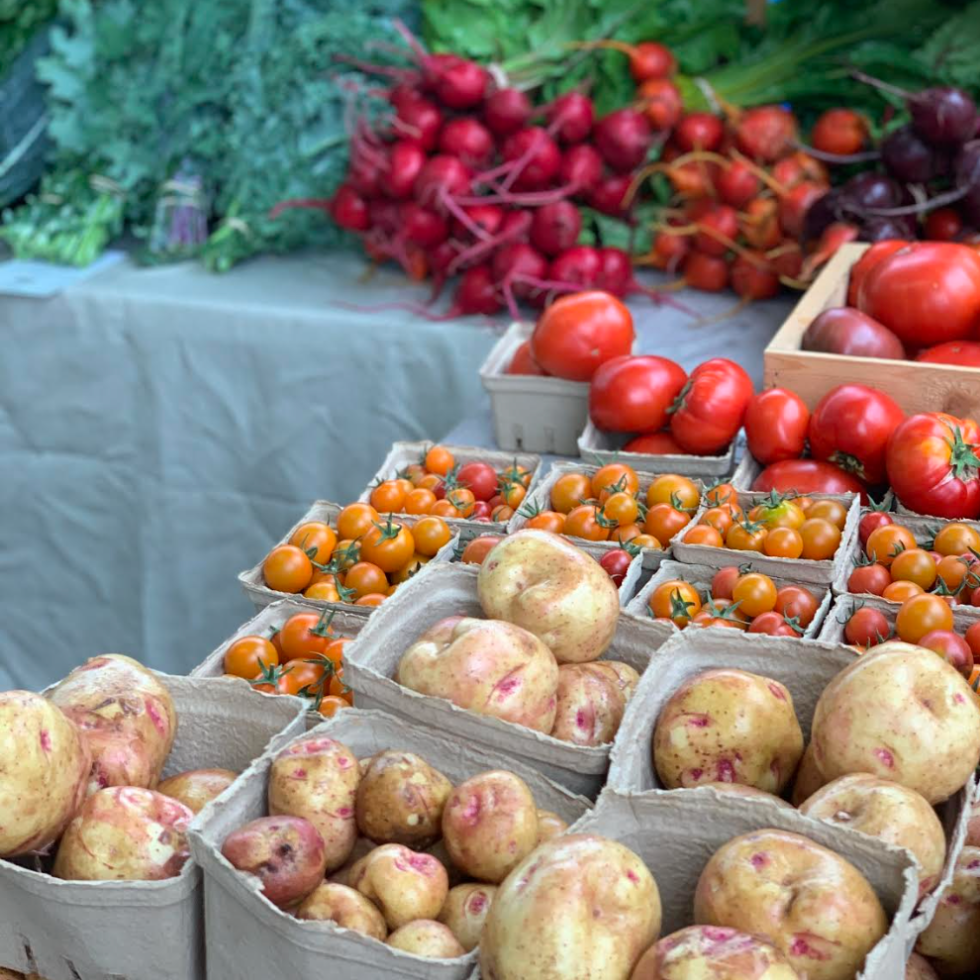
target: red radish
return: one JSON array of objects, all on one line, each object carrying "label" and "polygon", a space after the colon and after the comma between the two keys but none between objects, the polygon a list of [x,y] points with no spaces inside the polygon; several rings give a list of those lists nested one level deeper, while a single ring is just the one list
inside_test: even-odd
[{"label": "red radish", "polygon": [[399,208],[396,202],[383,199],[368,202],[368,208],[371,228],[379,230],[383,233],[392,235],[396,233],[400,226]]},{"label": "red radish", "polygon": [[577,245],[566,250],[553,259],[549,267],[548,274],[550,280],[575,285],[584,290],[594,288],[600,274],[602,263],[598,250],[590,246]]},{"label": "red radish", "polygon": [[484,121],[488,129],[496,136],[501,137],[509,135],[523,128],[527,123],[533,111],[532,103],[524,92],[513,88],[502,88],[488,95],[483,111]]},{"label": "red radish", "polygon": [[411,102],[416,101],[424,101],[424,97],[415,85],[403,82],[396,85],[389,90],[387,97],[389,103],[398,111]]},{"label": "red radish", "polygon": [[554,132],[560,141],[567,144],[579,143],[589,137],[594,121],[594,108],[591,98],[579,92],[572,91],[559,96],[548,108],[547,116],[549,123],[549,131]]},{"label": "red radish", "polygon": [[505,371],[506,374],[545,376],[546,372],[540,367],[534,359],[530,347],[530,340],[523,342],[516,350],[512,359]]},{"label": "red radish", "polygon": [[652,133],[649,122],[643,114],[633,109],[620,109],[601,118],[595,125],[593,132],[594,143],[607,164],[619,173],[632,171],[644,162],[652,143]]},{"label": "red radish", "polygon": [[453,234],[460,238],[465,238],[471,235],[478,238],[484,238],[496,234],[504,221],[505,213],[503,209],[496,205],[473,205],[461,208],[469,221],[464,222],[458,219],[454,220],[452,228]]},{"label": "red radish", "polygon": [[485,69],[476,63],[452,54],[438,54],[426,57],[422,62],[431,90],[442,104],[450,108],[459,110],[473,108],[483,102],[489,80],[489,74]]},{"label": "red radish", "polygon": [[685,261],[683,267],[683,277],[689,287],[703,291],[717,292],[725,289],[729,281],[729,267],[726,261],[722,258],[707,255],[697,251],[692,251]]},{"label": "red radish", "polygon": [[399,136],[416,141],[427,153],[433,151],[438,144],[440,132],[443,124],[443,117],[438,107],[431,102],[420,97],[416,97],[406,99],[399,105],[395,119],[394,126]]},{"label": "red radish", "polygon": [[694,248],[707,255],[722,256],[730,249],[732,241],[738,236],[738,215],[734,208],[724,204],[718,204],[698,219],[699,230],[694,239]]},{"label": "red radish", "polygon": [[553,204],[545,205],[535,211],[533,215],[530,233],[531,244],[546,255],[555,256],[573,246],[577,241],[582,225],[581,216],[575,205],[568,201],[560,201]]},{"label": "red radish", "polygon": [[770,298],[778,294],[780,287],[779,277],[766,259],[763,253],[758,251],[747,251],[735,257],[730,270],[731,286],[735,293],[744,299],[757,300]]},{"label": "red radish", "polygon": [[628,174],[619,174],[604,178],[588,196],[587,201],[590,207],[604,214],[616,217],[624,217],[629,209],[626,199],[632,184],[632,177]]},{"label": "red radish", "polygon": [[450,319],[457,315],[471,315],[476,314],[493,315],[501,309],[502,305],[492,271],[486,264],[468,268],[460,278],[460,282],[454,295],[453,305],[444,317]]},{"label": "red radish", "polygon": [[390,152],[388,173],[381,183],[381,192],[387,196],[399,200],[410,196],[417,180],[426,165],[426,154],[420,145],[414,141],[402,140],[392,145]]},{"label": "red radish", "polygon": [[425,207],[435,208],[446,203],[448,199],[469,193],[471,179],[470,172],[458,158],[446,155],[436,155],[425,162],[414,183],[414,195],[416,200]]},{"label": "red radish", "polygon": [[425,209],[415,202],[405,201],[399,207],[400,228],[399,235],[403,239],[426,249],[434,248],[446,240],[449,234],[448,223],[442,215]]},{"label": "red radish", "polygon": [[637,91],[641,101],[639,107],[655,131],[671,131],[681,117],[683,105],[681,93],[673,82],[665,78],[653,78],[643,83]]},{"label": "red radish", "polygon": [[330,203],[330,214],[338,226],[352,231],[366,231],[370,226],[370,222],[368,206],[362,197],[350,186],[345,184],[340,186],[335,193]]},{"label": "red radish", "polygon": [[598,152],[591,144],[581,143],[566,150],[562,156],[559,180],[562,185],[568,187],[571,194],[588,193],[597,187],[602,178],[603,170],[603,160]]},{"label": "red radish", "polygon": [[791,147],[797,136],[797,128],[795,119],[789,111],[777,105],[769,105],[746,110],[741,114],[736,125],[736,140],[739,150],[757,162],[768,163],[776,161]]},{"label": "red radish", "polygon": [[689,113],[681,118],[676,127],[673,134],[673,139],[682,152],[691,152],[696,150],[707,151],[715,151],[720,144],[724,135],[724,126],[721,120],[717,117],[708,113]]},{"label": "red radish", "polygon": [[517,190],[533,190],[545,187],[557,176],[561,166],[561,154],[557,145],[544,129],[537,127],[527,127],[508,137],[503,144],[501,152],[505,161],[513,165],[504,184],[505,188],[512,186]]},{"label": "red radish", "polygon": [[721,201],[725,204],[737,209],[741,209],[758,194],[761,188],[761,182],[753,170],[743,162],[733,159],[726,168],[720,170],[714,180],[715,188]]},{"label": "red radish", "polygon": [[464,116],[449,121],[443,126],[438,143],[440,153],[457,158],[467,167],[477,168],[487,163],[492,157],[494,150],[494,139],[490,131],[474,118]]},{"label": "red radish", "polygon": [[501,285],[505,293],[512,292],[514,296],[527,299],[539,291],[532,285],[524,281],[512,282],[518,277],[529,280],[544,280],[548,270],[548,264],[546,258],[528,243],[513,243],[502,248],[493,256],[492,269],[494,281]]},{"label": "red radish", "polygon": [[778,209],[779,223],[786,235],[792,238],[799,238],[802,234],[806,212],[813,204],[828,192],[827,186],[807,181],[802,181],[780,198]]}]

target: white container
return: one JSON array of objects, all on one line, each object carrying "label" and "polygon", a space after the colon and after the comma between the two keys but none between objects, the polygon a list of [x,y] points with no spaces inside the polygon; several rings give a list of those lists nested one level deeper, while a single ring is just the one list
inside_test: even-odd
[{"label": "white container", "polygon": [[[713,577],[718,569],[711,566],[683,563],[667,559],[626,606],[628,612],[639,617],[651,615],[648,605],[649,598],[658,586],[671,579],[680,579],[695,586],[702,598],[710,597],[710,588]],[[818,607],[813,619],[801,636],[805,638],[817,638],[824,619],[831,607],[833,600],[832,591],[828,586],[805,585],[818,601]],[[772,576],[772,580],[778,588],[800,584],[791,577]],[[757,571],[751,559],[744,562],[732,562],[732,565],[749,566],[747,571]],[[671,632],[680,633],[680,629],[670,623]],[[703,627],[689,625],[686,630],[698,630]],[[751,638],[762,634],[745,634]],[[669,624],[657,624],[665,627]]]},{"label": "white container", "polygon": [[685,475],[719,479],[733,472],[736,441],[735,439],[724,454],[712,456],[682,454],[665,454],[657,455],[624,451],[622,447],[634,437],[630,434],[610,433],[598,430],[589,419],[578,440],[579,456],[591,463],[621,462],[639,470],[667,473],[679,473]]},{"label": "white container", "polygon": [[[674,537],[671,546],[674,558],[682,562],[710,566],[716,569],[751,560],[754,570],[803,584],[832,585],[850,552],[852,542],[857,537],[860,518],[860,497],[856,494],[843,494],[815,493],[808,496],[837,501],[844,505],[848,512],[840,543],[834,557],[825,560],[795,559],[767,556],[759,552],[749,552],[698,544],[686,544],[685,538],[690,529],[696,526],[706,508],[702,506],[690,523]],[[737,490],[737,501],[747,515],[755,505],[765,502],[770,496],[766,493]]]},{"label": "white container", "polygon": [[578,438],[588,418],[589,383],[569,381],[553,377],[507,374],[506,370],[519,346],[532,335],[534,324],[514,322],[491,351],[480,370],[480,378],[490,397],[495,440],[499,448],[510,451],[521,451],[575,457],[578,453]]},{"label": "white container", "polygon": [[[393,680],[402,655],[424,631],[443,618],[458,615],[484,618],[477,594],[477,568],[452,563],[433,568],[424,581],[414,578],[383,604],[345,651],[345,682],[355,691],[355,703],[364,708],[378,708],[407,719],[421,719],[459,744],[490,746],[528,765],[576,793],[595,798],[604,783],[611,745],[585,747],[562,741],[522,726],[467,711],[444,699],[418,694]],[[621,613],[615,637],[604,659],[624,661],[642,673],[655,656],[661,639],[651,624]]]},{"label": "white container", "polygon": [[[190,859],[178,877],[156,882],[86,882],[64,881],[7,861],[0,861],[0,964],[52,980],[201,980],[205,977],[203,903],[200,871]],[[160,675],[173,697],[178,717],[176,740],[163,772],[164,777],[199,768],[225,768],[240,772],[264,752],[271,739],[281,732],[293,737],[304,729],[304,707],[297,698],[259,694],[231,680],[206,680]],[[208,819],[211,805],[200,814],[195,823]]]},{"label": "white container", "polygon": [[[332,923],[301,921],[279,910],[260,894],[258,880],[238,873],[219,853],[227,834],[249,821],[267,813],[268,774],[273,760],[286,743],[281,740],[253,765],[213,809],[212,818],[192,836],[193,853],[205,872],[208,974],[214,980],[239,980],[254,978],[331,976],[344,980],[376,980],[389,977],[430,978],[434,980],[464,980],[474,968],[476,952],[444,961],[416,957]],[[306,737],[325,734],[342,742],[360,759],[390,748],[417,753],[456,784],[481,772],[503,768],[519,774],[531,789],[539,808],[551,810],[571,824],[591,807],[588,801],[562,789],[492,745],[481,747],[451,739],[427,724],[416,724],[379,712],[353,709],[317,726]]]}]

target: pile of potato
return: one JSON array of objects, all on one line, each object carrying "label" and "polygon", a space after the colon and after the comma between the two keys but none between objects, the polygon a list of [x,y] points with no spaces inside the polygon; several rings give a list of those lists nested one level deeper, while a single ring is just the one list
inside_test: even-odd
[{"label": "pile of potato", "polygon": [[615,635],[620,609],[617,589],[604,569],[592,558],[556,534],[528,528],[500,540],[483,560],[478,577],[478,595],[486,618],[450,617],[435,623],[403,653],[395,679],[405,687],[422,694],[446,699],[463,708],[524,726],[580,746],[608,744],[614,738],[639,677],[629,664],[597,659],[607,651]]},{"label": "pile of potato", "polygon": [[43,696],[21,690],[0,693],[0,752],[5,760],[0,787],[0,858],[54,856],[49,873],[69,881],[158,880],[177,876],[190,855],[185,831],[196,813],[231,784],[237,774],[223,770],[205,770],[181,774],[161,783],[160,778],[176,735],[178,719],[170,693],[157,675],[128,657],[109,653],[89,660]]},{"label": "pile of potato", "polygon": [[285,748],[271,764],[268,786],[268,816],[256,819],[233,832],[223,841],[222,854],[235,869],[259,878],[266,899],[301,919],[330,921],[401,950],[425,957],[444,958],[458,957],[475,948],[500,882],[540,844],[567,828],[555,813],[538,809],[528,784],[513,772],[498,770],[477,773],[454,788],[449,779],[417,754],[391,749],[360,761],[346,745],[328,736],[312,735]]}]

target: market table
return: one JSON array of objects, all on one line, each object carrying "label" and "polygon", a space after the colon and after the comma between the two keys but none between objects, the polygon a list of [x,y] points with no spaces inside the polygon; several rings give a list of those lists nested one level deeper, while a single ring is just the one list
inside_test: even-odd
[{"label": "market table", "polygon": [[[111,650],[133,654],[153,667],[187,672],[251,613],[235,575],[258,560],[315,498],[350,500],[366,485],[395,439],[442,439],[492,445],[489,408],[476,373],[506,320],[432,322],[402,309],[355,311],[347,305],[372,306],[425,298],[396,271],[381,270],[365,281],[363,260],[354,256],[306,256],[256,261],[220,278],[188,265],[141,270],[123,263],[50,300],[0,299],[0,451],[4,477],[0,494],[0,685],[37,688],[59,677],[87,656]],[[700,325],[683,314],[639,299],[633,304],[642,350],[673,356],[689,367],[713,355],[736,358],[760,381],[762,349],[790,307],[790,298],[754,305],[718,322]],[[734,297],[684,293],[679,297],[710,319],[732,308]]]}]

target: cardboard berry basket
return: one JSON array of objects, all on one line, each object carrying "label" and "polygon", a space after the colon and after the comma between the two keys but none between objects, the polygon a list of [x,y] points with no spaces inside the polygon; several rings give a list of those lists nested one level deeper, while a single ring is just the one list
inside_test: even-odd
[{"label": "cardboard berry basket", "polygon": [[980,412],[980,368],[954,365],[842,355],[802,350],[802,337],[814,319],[824,310],[845,305],[851,269],[867,248],[866,244],[850,243],[842,246],[802,297],[764,351],[764,387],[783,386],[797,393],[812,410],[823,396],[840,384],[857,383],[887,391],[907,414],[926,412],[946,412],[959,417],[976,417]]},{"label": "cardboard berry basket", "polygon": [[[265,555],[255,566],[238,574],[238,579],[245,593],[258,611],[279,600],[291,600],[316,609],[331,609],[367,618],[376,607],[355,605],[351,603],[333,602],[303,597],[302,593],[295,594],[276,591],[266,586],[262,569]],[[312,521],[321,521],[335,528],[337,517],[344,506],[328,501],[315,501],[306,512],[272,548],[287,543],[293,534],[302,524]],[[422,515],[394,514],[395,522],[411,527],[421,519]],[[452,554],[451,547],[454,543],[452,539],[447,546],[434,556],[433,561],[442,561]],[[446,523],[451,526],[458,523],[448,519]],[[425,573],[427,565],[418,574]],[[485,529],[489,525],[477,525]]]},{"label": "cardboard berry basket", "polygon": [[[675,559],[685,563],[706,565],[717,569],[738,563],[741,557],[752,561],[754,570],[770,575],[793,580],[798,584],[831,585],[850,551],[851,544],[857,536],[860,517],[860,497],[856,494],[813,493],[807,495],[815,498],[838,501],[846,507],[848,512],[839,547],[833,557],[825,560],[795,559],[768,556],[758,552],[753,553],[697,544],[687,544],[684,539],[692,527],[696,526],[706,508],[702,505],[690,523],[681,530],[670,545]],[[755,505],[767,501],[768,493],[737,490],[737,502],[747,514]]]},{"label": "cardboard berry basket", "polygon": [[[0,861],[0,965],[53,980],[205,980],[203,900],[201,874],[195,862],[189,859],[178,877],[154,882],[98,882],[64,881],[30,869],[25,862]],[[292,738],[304,729],[304,705],[296,697],[263,695],[233,681],[159,675],[173,696],[178,719],[175,744],[163,772],[164,777],[199,768],[225,768],[240,772],[263,753],[272,739],[281,732]],[[213,808],[208,806],[194,823],[206,821]]]},{"label": "cardboard berry basket", "polygon": [[623,447],[634,437],[629,434],[602,432],[589,419],[578,440],[578,452],[583,459],[600,465],[611,462],[619,462],[627,464],[638,470],[680,474],[718,480],[732,473],[735,463],[736,439],[731,443],[726,452],[718,455],[704,456],[689,454],[663,454],[657,455],[624,451]]},{"label": "cardboard berry basket", "polygon": [[[551,489],[563,475],[570,473],[582,473],[592,477],[602,466],[579,462],[555,462],[546,476],[527,497],[524,504],[517,511],[507,526],[508,533],[512,533],[524,527],[530,519],[529,513],[535,508],[542,511],[551,509]],[[608,551],[621,547],[616,541],[589,541],[566,534],[567,539],[599,559]],[[669,554],[669,542],[661,542],[664,546],[662,550],[643,549],[643,569],[654,570]],[[637,472],[642,497],[651,484],[659,476],[675,472],[671,469],[655,473]],[[696,477],[691,477],[701,493],[705,485]]]},{"label": "cardboard berry basket", "polygon": [[[530,495],[541,473],[541,456],[524,452],[501,451],[487,448],[459,446],[439,443],[453,454],[457,464],[472,462],[487,463],[499,472],[513,465],[519,465],[530,472],[531,476],[527,491]],[[419,463],[424,459],[426,452],[436,444],[431,442],[395,442],[371,483],[360,495],[359,500],[368,503],[373,486],[383,481],[397,478],[410,465]],[[461,518],[445,517],[446,522],[455,530],[464,531],[473,534],[489,530],[503,533],[506,524],[501,522],[474,521]]]},{"label": "cardboard berry basket", "polygon": [[[444,960],[418,958],[330,922],[301,921],[275,907],[259,891],[258,879],[238,873],[220,854],[226,836],[248,821],[267,814],[267,789],[270,766],[287,741],[281,739],[256,761],[214,807],[212,817],[192,835],[193,852],[204,871],[207,918],[207,952],[209,976],[222,978],[335,976],[344,980],[375,980],[384,976],[461,980],[472,972],[477,953]],[[533,769],[518,762],[503,749],[460,742],[427,723],[415,723],[380,712],[352,709],[316,726],[301,739],[326,735],[346,745],[355,757],[364,758],[391,748],[418,754],[456,784],[481,772],[504,769],[517,773],[528,785],[539,808],[554,811],[570,825],[591,807],[590,802],[554,784]]]},{"label": "cardboard berry basket", "polygon": [[[577,793],[594,798],[605,782],[611,744],[584,747],[524,727],[465,710],[444,699],[420,694],[400,685],[394,679],[401,656],[427,629],[443,618],[460,615],[484,618],[477,593],[477,567],[452,564],[435,566],[424,578],[416,577],[383,604],[345,651],[345,681],[354,691],[357,706],[380,709],[408,719],[426,719],[426,723],[460,744],[488,746],[537,769],[547,777]],[[642,673],[654,657],[662,639],[649,623],[621,613],[614,641],[603,658],[626,662]]]},{"label": "cardboard berry basket", "polygon": [[[709,788],[665,790],[653,765],[652,740],[657,718],[673,694],[686,680],[713,668],[734,668],[772,678],[788,688],[806,743],[809,739],[816,702],[831,679],[858,655],[838,643],[764,636],[750,637],[732,630],[704,629],[682,633],[663,646],[658,656],[658,670],[644,675],[631,700],[613,746],[607,791],[646,794],[653,792],[673,797],[699,793],[713,793],[727,803],[730,795]],[[930,922],[941,891],[951,879],[956,858],[962,847],[970,814],[969,802],[975,794],[975,779],[938,808],[947,835],[947,857],[939,886],[919,903],[915,917],[915,935]],[[914,934],[907,944],[907,953],[911,951]]]},{"label": "cardboard berry basket", "polygon": [[[890,627],[894,628],[897,615],[901,605],[878,596],[845,594],[836,597],[834,603],[826,617],[818,637],[823,642],[846,644],[845,629],[847,621],[854,611],[863,606],[880,611],[888,622]],[[971,607],[953,606],[953,630],[962,636],[968,628],[977,622],[977,612]]]},{"label": "cardboard berry basket", "polygon": [[530,338],[534,328],[534,323],[514,322],[506,331],[491,351],[480,370],[481,383],[490,396],[496,445],[505,450],[573,456],[578,454],[578,438],[588,417],[589,382],[576,382],[548,376],[512,375],[505,373],[521,343]]},{"label": "cardboard berry basket", "polygon": [[[628,612],[638,617],[651,616],[648,603],[650,597],[659,585],[673,579],[680,579],[693,585],[702,596],[710,596],[711,582],[718,569],[712,566],[684,563],[666,559],[651,578],[626,606]],[[822,623],[831,607],[833,596],[830,587],[810,584],[805,587],[812,592],[818,603],[816,615],[800,636],[810,639],[817,637]],[[772,576],[773,583],[779,588],[800,584],[791,577]],[[732,562],[740,567],[747,566],[746,571],[758,571],[749,556],[745,561]],[[682,632],[676,626],[670,624],[671,635]],[[686,627],[696,631],[702,627],[696,626]],[[654,624],[668,628],[668,623]],[[745,634],[754,637],[761,634]]]}]

